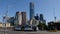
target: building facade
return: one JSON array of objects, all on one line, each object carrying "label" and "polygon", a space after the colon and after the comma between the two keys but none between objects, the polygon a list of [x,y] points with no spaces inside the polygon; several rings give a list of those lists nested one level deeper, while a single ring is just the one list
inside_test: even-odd
[{"label": "building facade", "polygon": [[48,28],[52,30],[60,30],[60,21],[55,21],[57,22],[49,22],[48,24]]},{"label": "building facade", "polygon": [[30,2],[30,18],[31,20],[34,16],[34,3],[32,2]]},{"label": "building facade", "polygon": [[26,23],[26,12],[21,12],[22,16],[22,25],[25,25]]},{"label": "building facade", "polygon": [[19,12],[16,12],[15,19],[15,24],[17,25],[21,25],[22,23],[22,16],[21,12],[17,11]]},{"label": "building facade", "polygon": [[26,23],[26,12],[16,12],[15,20],[15,24],[18,25],[25,25]]},{"label": "building facade", "polygon": [[38,28],[39,20],[37,20],[33,17],[30,21],[30,26],[31,24],[32,28],[34,31],[39,30]]},{"label": "building facade", "polygon": [[14,17],[10,17],[7,22],[8,22],[12,25],[10,26],[14,26]]},{"label": "building facade", "polygon": [[44,18],[43,14],[40,14],[40,21],[43,21],[44,19]]},{"label": "building facade", "polygon": [[10,27],[10,23],[4,23],[0,22],[0,27]]},{"label": "building facade", "polygon": [[37,13],[36,16],[34,16],[36,20],[39,20],[39,17]]}]

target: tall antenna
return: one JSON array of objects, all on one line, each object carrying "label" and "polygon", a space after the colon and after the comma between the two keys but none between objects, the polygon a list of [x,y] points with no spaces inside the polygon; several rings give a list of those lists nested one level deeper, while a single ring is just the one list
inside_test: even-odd
[{"label": "tall antenna", "polygon": [[54,10],[56,9],[53,8],[54,20],[55,23],[56,21],[55,11]]}]

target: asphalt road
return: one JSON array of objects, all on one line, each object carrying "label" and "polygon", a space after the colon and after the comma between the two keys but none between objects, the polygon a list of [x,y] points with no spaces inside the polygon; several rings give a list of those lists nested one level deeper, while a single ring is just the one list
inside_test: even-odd
[{"label": "asphalt road", "polygon": [[[30,31],[32,32],[24,31],[26,32],[22,31],[5,31],[5,34],[60,34],[60,31],[56,32],[52,32],[42,31],[36,31],[34,32]],[[0,31],[0,34],[4,34],[4,31]]]}]

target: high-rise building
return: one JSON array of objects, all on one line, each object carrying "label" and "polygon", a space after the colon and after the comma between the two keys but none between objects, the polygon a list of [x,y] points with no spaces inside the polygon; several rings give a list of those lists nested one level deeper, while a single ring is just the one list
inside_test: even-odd
[{"label": "high-rise building", "polygon": [[30,2],[30,21],[34,16],[34,3],[32,2]]},{"label": "high-rise building", "polygon": [[14,17],[11,17],[6,21],[12,25],[10,26],[14,26]]},{"label": "high-rise building", "polygon": [[39,18],[38,14],[36,14],[35,19],[38,20],[39,20]]},{"label": "high-rise building", "polygon": [[44,20],[43,21],[46,25],[46,20]]},{"label": "high-rise building", "polygon": [[44,19],[44,18],[43,14],[40,14],[40,21],[43,21]]},{"label": "high-rise building", "polygon": [[26,12],[21,12],[22,16],[22,25],[25,25],[26,23]]},{"label": "high-rise building", "polygon": [[17,11],[19,12],[16,12],[15,19],[15,24],[21,25],[22,23],[22,16],[21,12]]},{"label": "high-rise building", "polygon": [[15,21],[16,23],[14,24],[21,25],[25,25],[26,23],[26,12],[16,12]]}]

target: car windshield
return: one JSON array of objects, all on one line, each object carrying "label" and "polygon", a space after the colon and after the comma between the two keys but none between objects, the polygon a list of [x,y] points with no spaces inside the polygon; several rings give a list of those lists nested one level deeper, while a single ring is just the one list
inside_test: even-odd
[{"label": "car windshield", "polygon": [[25,26],[25,28],[31,28],[31,26]]},{"label": "car windshield", "polygon": [[16,28],[22,28],[20,26],[16,26]]}]

